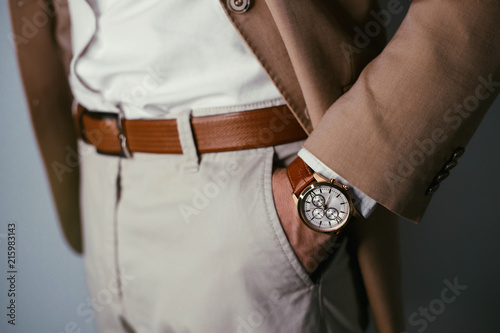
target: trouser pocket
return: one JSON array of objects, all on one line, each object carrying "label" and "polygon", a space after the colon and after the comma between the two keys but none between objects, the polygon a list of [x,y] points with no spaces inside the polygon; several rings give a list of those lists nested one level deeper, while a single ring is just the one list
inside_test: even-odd
[{"label": "trouser pocket", "polygon": [[262,164],[263,170],[261,182],[262,183],[264,203],[268,219],[267,220],[271,227],[275,235],[275,242],[279,247],[283,253],[286,260],[293,271],[306,287],[310,288],[314,285],[313,281],[296,255],[288,239],[278,216],[273,196],[272,181],[274,149],[272,148],[266,148],[265,157]]},{"label": "trouser pocket", "polygon": [[184,172],[182,159],[168,156],[144,156],[136,154],[133,160],[125,160],[122,166],[122,193],[117,215],[118,237],[118,257],[122,267],[135,279],[124,288],[124,301],[130,324],[152,332],[164,331],[168,328],[176,332],[243,332],[251,328],[253,332],[308,332],[302,328],[305,324],[314,326],[314,320],[308,320],[310,313],[316,313],[316,303],[312,301],[314,285],[296,258],[279,223],[272,201],[271,179],[273,155],[273,148],[261,148],[252,150],[207,154],[202,155],[199,170],[194,173]]}]

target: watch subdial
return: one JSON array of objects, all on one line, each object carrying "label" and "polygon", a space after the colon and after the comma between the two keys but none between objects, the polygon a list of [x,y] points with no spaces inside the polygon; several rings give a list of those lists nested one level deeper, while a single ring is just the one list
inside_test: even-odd
[{"label": "watch subdial", "polygon": [[323,218],[324,216],[324,210],[321,208],[317,208],[315,209],[314,209],[312,213],[314,218],[319,219]]},{"label": "watch subdial", "polygon": [[325,198],[321,195],[315,195],[312,200],[312,203],[317,207],[323,207],[325,203]]},{"label": "watch subdial", "polygon": [[337,209],[333,208],[328,208],[326,211],[326,215],[328,219],[332,220],[338,217],[339,215],[339,213]]}]

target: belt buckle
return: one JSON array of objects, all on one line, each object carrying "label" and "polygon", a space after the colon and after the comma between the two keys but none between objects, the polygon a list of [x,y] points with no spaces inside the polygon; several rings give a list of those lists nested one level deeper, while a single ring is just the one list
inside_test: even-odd
[{"label": "belt buckle", "polygon": [[118,138],[120,142],[121,154],[122,157],[128,158],[132,158],[132,153],[129,149],[127,143],[127,137],[124,128],[123,124],[124,122],[124,113],[121,107],[119,107],[119,111],[117,115],[116,122],[117,128],[119,133],[118,134]]},{"label": "belt buckle", "polygon": [[[128,147],[127,143],[127,136],[123,125],[124,123],[124,113],[120,107],[118,113],[114,112],[94,112],[88,110],[82,106],[78,105],[77,113],[76,118],[76,123],[79,133],[82,140],[87,143],[96,146],[98,153],[103,155],[118,156],[126,158],[132,158],[132,153]],[[117,137],[119,141],[120,147],[120,153],[115,153],[103,151],[98,149],[97,145],[90,140],[87,135],[83,121],[84,114],[93,118],[97,118],[105,122],[109,121],[116,124],[116,128],[118,132]],[[105,130],[108,132],[110,130]]]}]

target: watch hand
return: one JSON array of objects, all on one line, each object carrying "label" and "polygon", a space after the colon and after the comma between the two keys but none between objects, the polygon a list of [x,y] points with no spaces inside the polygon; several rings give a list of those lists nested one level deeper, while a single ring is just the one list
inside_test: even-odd
[{"label": "watch hand", "polygon": [[329,202],[331,198],[331,189],[330,189],[328,198],[326,202],[325,203],[324,208],[325,210],[327,206],[328,207]]}]

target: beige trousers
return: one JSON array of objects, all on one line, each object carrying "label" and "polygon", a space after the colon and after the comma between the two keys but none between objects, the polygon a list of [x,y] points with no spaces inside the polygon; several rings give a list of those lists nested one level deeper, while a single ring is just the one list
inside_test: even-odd
[{"label": "beige trousers", "polygon": [[272,194],[271,181],[273,165],[286,164],[294,158],[301,146],[301,142],[272,147],[230,152],[196,155],[187,115],[181,115],[178,119],[184,155],[136,154],[130,159],[101,155],[84,143],[79,143],[82,154],[82,200],[84,227],[85,264],[93,308],[82,314],[87,321],[95,321],[99,332],[178,333],[252,333],[361,332],[367,321],[365,296],[355,258],[347,251],[349,240],[345,238],[320,266],[313,276],[308,275],[290,247],[275,210]]}]

